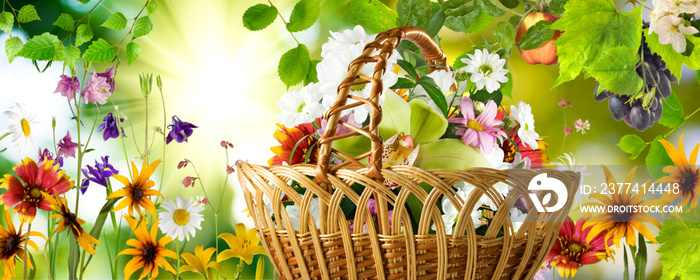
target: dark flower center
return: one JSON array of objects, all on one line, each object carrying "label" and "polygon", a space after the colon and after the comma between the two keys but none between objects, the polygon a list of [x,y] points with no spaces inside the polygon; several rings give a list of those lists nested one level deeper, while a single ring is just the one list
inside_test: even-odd
[{"label": "dark flower center", "polygon": [[34,206],[38,205],[43,199],[43,188],[39,186],[31,185],[33,186],[29,186],[25,189],[24,196],[24,200]]},{"label": "dark flower center", "polygon": [[138,187],[134,187],[132,191],[132,196],[134,201],[140,201],[143,196],[143,190],[140,188],[142,187],[136,186]]},{"label": "dark flower center", "polygon": [[145,245],[142,250],[142,257],[146,262],[150,262],[154,260],[156,256],[156,248],[151,245]]},{"label": "dark flower center", "polygon": [[692,191],[696,182],[695,178],[695,174],[691,172],[685,172],[687,173],[683,173],[680,177],[679,183],[680,187],[683,191]]},{"label": "dark flower center", "polygon": [[569,260],[579,262],[581,256],[589,251],[589,247],[588,246],[574,241],[564,240],[561,237],[560,240],[562,250],[560,255],[568,256]]},{"label": "dark flower center", "polygon": [[11,253],[15,251],[16,245],[16,240],[13,236],[9,236],[2,241],[2,245],[3,253]]},{"label": "dark flower center", "polygon": [[509,141],[503,141],[503,143],[500,148],[504,151],[504,157],[503,161],[506,162],[513,162],[515,158],[517,151],[514,145]]},{"label": "dark flower center", "polygon": [[613,221],[620,223],[626,223],[630,221],[631,215],[632,213],[626,211],[624,212],[613,212],[612,214],[615,220]]}]

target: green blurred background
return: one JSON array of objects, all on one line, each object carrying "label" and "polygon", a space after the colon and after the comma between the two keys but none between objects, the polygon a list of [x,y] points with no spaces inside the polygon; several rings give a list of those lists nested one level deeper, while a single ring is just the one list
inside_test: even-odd
[{"label": "green blurred background", "polygon": [[[132,122],[136,131],[136,143],[142,143],[147,117],[149,126],[163,126],[163,111],[157,92],[149,100],[148,114],[139,88],[138,73],[152,73],[162,75],[168,121],[173,114],[198,126],[188,143],[172,143],[167,147],[165,162],[155,174],[165,168],[163,193],[166,200],[182,194],[185,198],[203,195],[200,187],[184,189],[179,181],[186,176],[195,176],[191,169],[177,170],[178,161],[187,158],[195,164],[214,206],[223,205],[219,220],[219,232],[232,232],[235,223],[244,223],[250,228],[254,225],[244,211],[246,207],[234,174],[224,187],[226,156],[219,144],[224,139],[236,145],[230,154],[231,164],[238,159],[264,165],[272,155],[269,148],[278,144],[273,137],[277,113],[276,102],[287,89],[277,77],[277,63],[282,54],[296,44],[279,19],[264,31],[252,32],[243,27],[241,18],[245,9],[261,1],[208,0],[204,1],[169,0],[159,2],[160,9],[152,16],[154,29],[150,35],[136,40],[143,47],[139,59],[130,67],[123,65],[118,69],[117,88],[112,99]],[[670,129],[658,124],[641,133],[621,122],[614,121],[608,112],[607,103],[593,101],[595,80],[580,78],[553,89],[549,89],[558,75],[558,66],[530,65],[524,62],[517,51],[507,62],[514,79],[513,100],[504,99],[505,106],[522,101],[531,104],[535,117],[537,130],[549,144],[548,154],[552,161],[563,153],[571,153],[588,165],[644,165],[644,156],[632,161],[615,145],[624,134],[636,133],[649,142],[658,134],[666,134]],[[52,146],[50,118],[57,117],[57,137],[62,137],[67,129],[77,134],[61,96],[52,93],[62,69],[56,65],[40,75],[28,60],[19,59],[9,66],[3,52],[0,58],[0,82],[3,86],[0,101],[2,112],[17,101],[25,102],[38,111],[42,123],[36,145],[27,154],[10,151],[0,154],[0,174],[8,173],[13,165],[26,155],[36,159],[36,149]],[[42,1],[9,1],[17,6],[30,3],[36,6],[42,21],[26,24],[27,32],[38,34],[52,30],[51,24],[61,12],[68,12],[79,18],[98,2],[94,0],[84,5],[74,0],[46,0]],[[294,35],[312,51],[312,59],[320,59],[320,46],[327,41],[329,30],[336,31],[353,27],[328,9],[335,0],[322,1],[321,19],[310,29]],[[112,43],[117,43],[127,31],[115,32],[99,26],[112,12],[119,11],[132,18],[144,4],[142,0],[104,0],[88,19],[96,36],[107,38]],[[443,29],[440,33],[441,43],[450,63],[458,56],[484,40],[494,41],[491,27],[481,32],[467,35]],[[617,263],[601,263],[581,269],[575,279],[618,279],[622,272],[622,247],[617,252]],[[680,84],[672,87],[683,103],[686,112],[693,112],[700,104],[696,95],[700,88],[695,80],[695,72],[686,70]],[[126,167],[120,141],[114,140],[104,143],[99,136],[93,142],[97,151],[87,154],[84,163],[91,164],[102,155],[111,155],[116,168],[122,170]],[[105,195],[100,187],[92,187],[81,201],[79,217],[91,223],[104,200]],[[669,139],[674,145],[684,132],[687,151],[700,141],[700,117],[696,116],[670,135]],[[207,208],[201,231],[187,243],[185,251],[192,252],[197,243],[206,247],[214,247],[213,216]],[[97,249],[98,255],[86,273],[87,278],[105,278],[109,260],[102,245]],[[576,133],[564,138],[564,125],[571,127],[576,119],[589,120],[591,128],[586,134]],[[658,278],[661,265],[655,252],[658,246],[651,245],[649,249],[649,279]],[[295,1],[273,1],[283,15],[288,18]],[[223,263],[225,277],[230,278],[237,261],[230,260]],[[76,159],[66,159],[66,169],[73,177],[76,173]],[[43,258],[37,256],[38,278],[46,277]],[[162,143],[155,142],[150,157],[162,157]],[[35,230],[46,232],[46,215],[37,219]],[[130,161],[138,159],[133,143],[126,141]],[[570,101],[574,107],[565,109],[556,105],[559,99]],[[255,269],[252,265],[243,278],[253,277]],[[272,277],[271,265],[268,261],[266,277]],[[198,278],[194,273],[184,273],[183,278]],[[110,65],[96,65],[96,70],[104,71]],[[394,7],[396,0],[383,1],[390,7]],[[153,176],[158,185],[162,182],[159,176]],[[129,259],[121,257],[121,266]],[[508,12],[501,21],[513,15]],[[111,112],[110,105],[103,108]],[[1,133],[6,127],[0,124]],[[63,254],[67,257],[67,245]],[[0,122],[6,121],[4,114]]]}]

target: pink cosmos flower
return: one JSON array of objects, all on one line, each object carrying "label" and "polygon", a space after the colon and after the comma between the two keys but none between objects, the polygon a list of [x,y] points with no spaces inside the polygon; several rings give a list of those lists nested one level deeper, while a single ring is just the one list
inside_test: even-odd
[{"label": "pink cosmos flower", "polygon": [[86,105],[90,102],[102,104],[107,103],[106,98],[110,97],[113,91],[112,86],[108,82],[108,78],[100,76],[94,72],[87,84],[86,89],[83,93],[83,97]]},{"label": "pink cosmos flower", "polygon": [[66,75],[61,75],[61,80],[59,80],[57,87],[54,93],[58,93],[60,92],[62,96],[66,97],[69,101],[73,99],[75,95],[80,92],[80,83],[77,77],[70,77]]},{"label": "pink cosmos flower", "polygon": [[58,149],[58,156],[71,157],[75,158],[76,156],[76,151],[78,147],[77,143],[73,142],[71,137],[70,132],[67,132],[66,136],[60,140],[58,144],[57,143]]},{"label": "pink cosmos flower", "polygon": [[498,111],[494,100],[489,100],[482,113],[477,116],[475,114],[473,102],[470,98],[466,97],[461,99],[461,113],[465,117],[449,119],[448,122],[461,124],[464,127],[458,127],[457,134],[461,136],[464,143],[475,148],[480,148],[483,152],[490,153],[493,147],[497,146],[497,140],[507,137],[504,131],[499,128],[503,125],[503,121],[496,119]]}]

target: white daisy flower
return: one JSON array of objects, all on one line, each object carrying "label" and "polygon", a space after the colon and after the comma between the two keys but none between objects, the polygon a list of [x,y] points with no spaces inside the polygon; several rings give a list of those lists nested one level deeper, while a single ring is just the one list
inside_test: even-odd
[{"label": "white daisy flower", "polygon": [[520,125],[518,131],[518,135],[524,144],[528,145],[531,149],[537,149],[539,136],[535,129],[535,122],[530,105],[519,100],[517,107],[511,104],[511,114]]},{"label": "white daisy flower", "polygon": [[505,76],[509,71],[503,68],[507,60],[501,58],[496,54],[490,54],[488,50],[486,49],[481,50],[477,49],[474,54],[468,54],[468,58],[464,58],[460,60],[468,65],[462,68],[467,72],[471,74],[470,80],[476,84],[477,89],[480,90],[485,88],[490,94],[500,88],[500,83],[505,83],[509,80]]},{"label": "white daisy flower", "polygon": [[38,123],[35,119],[34,113],[25,104],[17,103],[13,106],[10,109],[4,112],[10,119],[11,121],[8,127],[9,133],[11,133],[12,138],[12,142],[17,149],[21,152],[27,151],[34,146],[34,141],[32,137],[32,129],[35,128]]},{"label": "white daisy flower", "polygon": [[660,43],[666,45],[670,43],[675,51],[682,54],[686,49],[686,39],[684,35],[698,33],[698,30],[694,27],[690,26],[686,27],[684,24],[684,19],[671,15],[660,18],[649,30],[658,34]]},{"label": "white daisy flower", "polygon": [[376,38],[376,34],[370,35],[367,34],[362,26],[358,25],[351,30],[345,30],[342,32],[330,32],[331,37],[328,38],[328,42],[322,45],[322,49],[321,56],[325,58],[329,56],[331,53],[348,51],[348,49],[355,48],[363,49],[366,44],[372,42]]},{"label": "white daisy flower", "polygon": [[[452,86],[455,84],[454,71],[438,70],[426,75],[433,79],[438,87],[445,97],[448,103],[448,107],[458,106],[461,101],[461,97],[455,95],[452,91]],[[418,98],[423,100],[434,110],[438,112],[442,112],[440,110],[424,88],[421,86],[417,86],[414,90],[414,95]]]},{"label": "white daisy flower", "polygon": [[[441,202],[444,214],[442,215],[442,219],[445,226],[446,234],[452,234],[454,225],[459,216],[459,212],[453,204],[447,198],[443,197]],[[481,224],[480,218],[482,217],[481,211],[479,211],[478,208],[471,212],[471,216],[474,228],[478,228]],[[435,224],[431,226],[432,230],[436,230]],[[463,197],[461,198],[464,200],[467,198]]]},{"label": "white daisy flower", "polygon": [[[344,52],[332,52],[317,65],[318,81],[319,89],[323,95],[322,102],[325,108],[329,108],[336,101],[338,87],[343,81],[347,77],[349,64],[362,54],[362,49],[352,49]],[[397,75],[391,71],[393,65],[389,64],[382,78],[384,88],[383,91],[385,93],[380,95],[380,106],[382,106],[387,92],[391,86],[395,84],[398,79]],[[363,105],[354,108],[353,110],[347,110],[343,112],[343,116],[353,112],[356,123],[363,123],[367,118],[371,109],[370,105]],[[371,93],[372,84],[368,83],[351,87],[351,95],[363,98],[369,98]],[[376,63],[368,63],[361,68],[359,75],[368,77],[372,77]],[[348,99],[348,105],[357,102],[356,100]]]},{"label": "white daisy flower", "polygon": [[195,203],[191,198],[187,200],[178,195],[175,201],[169,200],[162,203],[162,207],[167,211],[159,213],[159,217],[161,220],[159,227],[164,234],[174,239],[176,238],[180,240],[180,241],[189,240],[190,236],[194,238],[197,229],[201,230],[201,223],[203,220],[203,216],[199,213],[204,210],[204,206],[198,203]]},{"label": "white daisy flower", "polygon": [[283,111],[278,116],[277,122],[287,127],[293,127],[300,124],[312,122],[314,119],[322,116],[325,110],[324,106],[320,103],[323,96],[321,92],[318,89],[318,85],[313,83],[304,87],[299,91],[293,91],[285,93],[277,104],[278,108]]},{"label": "white daisy flower", "polygon": [[509,162],[505,162],[503,161],[504,157],[504,151],[499,148],[495,148],[497,149],[492,149],[490,153],[484,153],[484,151],[480,150],[480,153],[486,158],[489,163],[490,167],[494,169],[502,170],[511,168],[512,166]]},{"label": "white daisy flower", "polygon": [[[285,207],[290,220],[295,230],[299,231],[300,217],[300,208],[296,205],[289,205]],[[311,214],[315,222],[316,226],[320,226],[319,209],[319,202],[317,197],[312,198],[310,206],[308,210]]]}]

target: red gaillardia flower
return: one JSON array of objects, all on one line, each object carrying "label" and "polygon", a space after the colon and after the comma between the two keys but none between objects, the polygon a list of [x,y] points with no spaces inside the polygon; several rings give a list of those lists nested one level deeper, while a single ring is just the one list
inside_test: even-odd
[{"label": "red gaillardia flower", "polygon": [[66,175],[64,171],[59,170],[59,165],[54,165],[54,160],[44,160],[40,166],[31,159],[27,157],[12,170],[17,174],[17,177],[7,174],[0,181],[0,187],[7,189],[7,192],[3,194],[0,198],[3,204],[10,206],[16,205],[13,210],[19,213],[20,220],[23,222],[29,221],[31,223],[35,216],[38,208],[47,211],[51,211],[51,205],[49,201],[44,198],[44,193],[54,196],[63,194],[70,190],[75,181],[70,181],[70,177]]},{"label": "red gaillardia flower", "polygon": [[612,239],[605,240],[606,230],[601,232],[592,238],[588,238],[591,228],[582,229],[587,219],[581,218],[575,224],[570,217],[567,217],[560,230],[558,239],[545,259],[545,263],[551,261],[550,265],[557,268],[559,275],[567,278],[574,277],[579,267],[585,265],[594,264],[602,260],[610,258],[614,259],[614,251],[608,248],[612,245]]},{"label": "red gaillardia flower", "polygon": [[[306,123],[295,126],[297,127],[288,128],[282,125],[278,124],[279,129],[274,134],[275,139],[282,145],[273,147],[272,146],[271,151],[276,154],[268,161],[269,165],[280,165],[284,162],[291,165],[302,163],[316,163],[317,159],[317,139],[312,136],[316,131],[316,128],[310,123]],[[307,153],[310,155],[306,158]],[[309,149],[313,150],[309,153]]]}]

